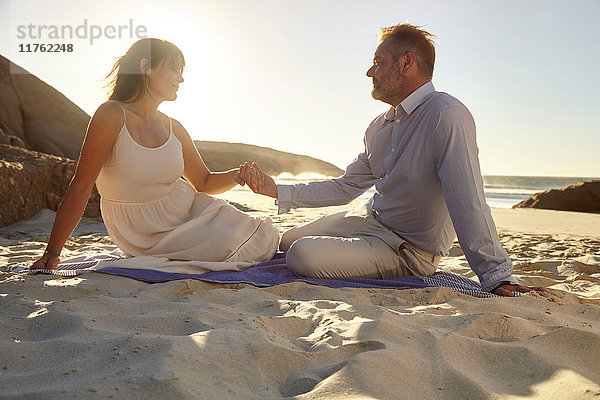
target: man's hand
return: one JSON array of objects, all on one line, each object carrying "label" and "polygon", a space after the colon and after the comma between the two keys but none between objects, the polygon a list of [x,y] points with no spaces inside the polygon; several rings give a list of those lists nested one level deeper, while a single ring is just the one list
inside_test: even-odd
[{"label": "man's hand", "polygon": [[263,172],[256,162],[251,165],[244,163],[240,168],[240,172],[239,174],[242,180],[250,187],[253,192],[275,198],[277,198],[277,188],[274,180],[268,175]]},{"label": "man's hand", "polygon": [[492,291],[492,293],[502,296],[511,297],[515,297],[515,293],[512,292],[528,293],[531,292],[535,292],[541,295],[547,295],[552,294],[548,289],[541,287],[530,287],[521,285],[509,284],[502,284]]}]

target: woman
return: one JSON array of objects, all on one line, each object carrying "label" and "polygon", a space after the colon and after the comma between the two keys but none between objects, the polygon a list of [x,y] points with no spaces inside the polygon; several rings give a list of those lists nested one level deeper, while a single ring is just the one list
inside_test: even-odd
[{"label": "woman", "polygon": [[[217,173],[208,170],[189,135],[181,124],[156,109],[162,101],[175,101],[185,63],[181,52],[174,44],[158,39],[142,39],[134,44],[115,64],[108,76],[113,76],[111,98],[99,107],[90,121],[74,177],[57,212],[50,238],[44,255],[32,265],[33,269],[56,269],[63,246],[80,219],[95,182],[101,197],[101,211],[108,232],[114,243],[128,256],[153,256],[160,260],[178,260],[177,265],[189,264],[202,267],[206,270],[239,268],[270,259],[276,250],[279,236],[270,219],[252,217],[236,209],[223,200],[208,196],[224,192],[238,184],[245,184],[240,178],[238,169]],[[127,267],[127,263],[118,266]]]}]

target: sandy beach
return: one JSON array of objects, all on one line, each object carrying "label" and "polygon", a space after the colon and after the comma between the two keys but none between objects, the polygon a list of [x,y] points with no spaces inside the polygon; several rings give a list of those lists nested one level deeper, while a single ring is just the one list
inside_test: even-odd
[{"label": "sandy beach", "polygon": [[[385,289],[335,289],[298,282],[263,289],[244,284],[214,284],[190,279],[154,284],[93,272],[69,279],[45,275],[24,276],[8,271],[7,264],[36,260],[45,247],[54,214],[45,209],[33,219],[0,229],[0,398],[5,399],[172,399],[247,399],[284,398],[313,399],[600,399],[600,215],[528,209],[493,209],[502,241],[515,263],[514,275],[524,284],[547,286],[555,292],[552,296],[527,295],[516,298],[476,298],[445,288],[399,290]],[[242,190],[220,196],[248,208],[253,215],[270,215],[281,231],[333,211],[357,205],[297,210],[278,216],[273,201]],[[62,259],[115,249],[100,220],[84,219],[66,245]],[[471,278],[475,277],[456,242],[449,257],[443,258],[440,268]]]}]

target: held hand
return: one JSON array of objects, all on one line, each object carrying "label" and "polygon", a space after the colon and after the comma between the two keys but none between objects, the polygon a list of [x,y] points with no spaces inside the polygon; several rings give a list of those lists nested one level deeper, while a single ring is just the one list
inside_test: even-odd
[{"label": "held hand", "polygon": [[253,184],[252,180],[254,179],[254,173],[251,166],[246,162],[241,165],[240,164],[238,176],[240,180],[244,182],[244,184],[248,184],[248,185],[251,189]]},{"label": "held hand", "polygon": [[242,186],[246,185],[245,184],[245,182],[242,178],[240,174],[240,173],[242,166],[241,164],[240,167],[230,171],[234,174],[233,177],[234,181],[238,184]]},{"label": "held hand", "polygon": [[546,295],[553,294],[548,289],[541,287],[531,287],[520,285],[507,284],[503,284],[498,287],[492,292],[497,295],[509,297],[515,297],[515,292],[526,293],[533,292],[537,293],[541,295]]},{"label": "held hand", "polygon": [[61,261],[58,255],[52,254],[46,254],[40,258],[40,259],[33,263],[30,269],[39,269],[54,270],[57,268],[57,264]]},{"label": "held hand", "polygon": [[251,189],[256,193],[275,198],[278,196],[277,187],[274,180],[268,175],[264,173],[260,167],[256,163],[252,163],[252,174],[254,175],[254,179],[252,181],[252,185],[249,184]]},{"label": "held hand", "polygon": [[256,163],[251,164],[245,163],[240,166],[240,177],[250,188],[253,192],[277,198],[277,192],[274,180],[262,171]]}]

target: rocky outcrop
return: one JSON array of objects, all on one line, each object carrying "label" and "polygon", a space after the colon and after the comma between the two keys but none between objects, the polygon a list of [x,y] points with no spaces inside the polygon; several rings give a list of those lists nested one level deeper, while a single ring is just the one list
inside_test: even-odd
[{"label": "rocky outcrop", "polygon": [[52,87],[0,55],[0,130],[0,143],[8,144],[62,157],[74,159],[78,158],[88,122],[90,118],[86,113],[62,94]]},{"label": "rocky outcrop", "polygon": [[535,194],[527,199],[522,201],[512,208],[521,208],[525,207],[556,210],[584,212],[596,213],[600,213],[600,180],[595,180],[586,182],[579,182],[562,189],[553,189],[540,193]]},{"label": "rocky outcrop", "polygon": [[[32,217],[43,208],[48,208],[56,211],[66,191],[75,171],[76,163],[72,160],[36,152],[13,146],[0,144],[0,203],[2,207],[0,214],[0,226],[6,226]],[[88,217],[100,217],[99,196],[96,190],[94,189],[84,215]]]},{"label": "rocky outcrop", "polygon": [[194,141],[196,146],[209,169],[213,171],[221,171],[236,168],[244,162],[256,162],[265,173],[275,176],[285,172],[295,175],[303,173],[316,173],[327,176],[339,176],[345,172],[332,164],[309,156],[295,154],[249,144],[208,141]]},{"label": "rocky outcrop", "polygon": [[0,144],[6,144],[18,147],[27,148],[27,147],[23,140],[7,132],[11,132],[1,120],[0,122]]}]

